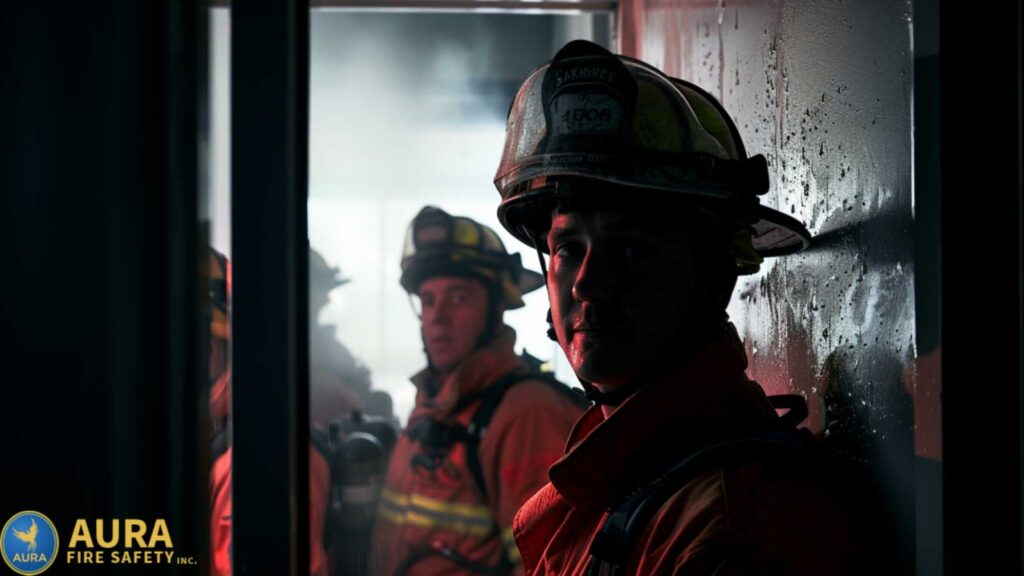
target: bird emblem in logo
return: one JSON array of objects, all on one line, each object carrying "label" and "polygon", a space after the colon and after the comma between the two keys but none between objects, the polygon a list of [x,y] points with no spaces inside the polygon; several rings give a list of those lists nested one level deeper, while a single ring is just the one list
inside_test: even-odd
[{"label": "bird emblem in logo", "polygon": [[58,550],[58,534],[51,520],[41,513],[33,511],[22,511],[11,517],[0,532],[0,553],[8,567],[18,574],[32,576],[42,573],[55,562]]},{"label": "bird emblem in logo", "polygon": [[31,518],[31,527],[26,531],[20,531],[16,529],[12,529],[16,538],[28,544],[26,552],[31,552],[35,551],[37,547],[36,540],[38,533],[38,527],[34,518]]}]

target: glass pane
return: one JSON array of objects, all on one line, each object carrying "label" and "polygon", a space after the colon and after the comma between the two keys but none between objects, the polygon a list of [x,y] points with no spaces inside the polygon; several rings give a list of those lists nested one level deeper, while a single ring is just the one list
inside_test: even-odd
[{"label": "glass pane", "polygon": [[200,205],[203,220],[207,225],[210,258],[207,264],[210,282],[211,321],[210,326],[210,415],[211,425],[210,462],[210,573],[215,576],[226,576],[232,574],[231,519],[232,502],[231,431],[230,405],[231,381],[230,313],[231,303],[230,260],[231,256],[230,233],[230,44],[230,10],[226,8],[209,9],[208,115],[209,139],[205,144],[205,185],[207,193]]},{"label": "glass pane", "polygon": [[[496,218],[498,195],[491,183],[503,146],[505,116],[519,81],[573,36],[608,40],[609,17],[588,15],[571,16],[379,13],[314,11],[312,23],[309,232],[311,247],[311,421],[328,440],[326,460],[335,459],[335,468],[323,468],[332,485],[325,540],[333,574],[391,573],[416,564],[437,564],[440,572],[459,570],[459,563],[485,567],[506,560],[510,514],[525,496],[502,508],[482,495],[466,463],[468,447],[410,451],[406,437],[396,443],[399,430],[411,421],[465,421],[475,413],[470,408],[455,408],[456,418],[424,417],[436,403],[459,402],[448,395],[447,373],[478,368],[473,354],[507,341],[509,357],[531,358],[535,369],[554,370],[563,382],[576,382],[556,346],[546,336],[547,295],[541,288],[523,295],[524,307],[504,313],[503,320],[515,333],[503,331],[481,299],[465,319],[452,320],[438,346],[424,340],[418,309],[428,314],[432,304],[456,310],[472,297],[490,298],[495,285],[486,280],[457,278],[471,287],[444,293],[442,304],[423,292],[429,281],[457,276],[452,270],[430,269],[405,289],[401,282],[410,224],[426,205],[435,206],[473,230],[472,238],[491,237],[477,223],[495,232],[507,251],[520,253],[522,264],[540,281],[538,256],[505,232]],[[409,483],[424,467],[451,468],[454,480],[445,493],[417,490]],[[547,476],[541,474],[516,488],[526,496],[540,487]],[[555,441],[562,447],[568,423]],[[436,543],[437,553],[424,551]]]},{"label": "glass pane", "polygon": [[[735,119],[749,154],[764,154],[770,165],[771,190],[760,201],[804,222],[815,237],[813,248],[797,256],[767,259],[758,274],[740,278],[728,311],[746,346],[749,374],[769,395],[798,394],[806,399],[810,413],[804,424],[830,453],[865,466],[885,505],[887,527],[895,532],[899,548],[888,569],[895,574],[913,573],[915,531],[930,531],[937,517],[929,510],[939,490],[940,432],[936,334],[928,329],[938,310],[915,306],[915,282],[927,301],[936,301],[937,278],[918,277],[916,258],[937,250],[930,240],[915,247],[914,236],[924,230],[914,205],[912,127],[913,62],[911,23],[906,7],[856,5],[835,12],[774,6],[724,8],[695,5],[651,7],[640,16],[666,25],[645,29],[638,51],[666,72],[708,88]],[[821,53],[842,54],[818,75]]]}]

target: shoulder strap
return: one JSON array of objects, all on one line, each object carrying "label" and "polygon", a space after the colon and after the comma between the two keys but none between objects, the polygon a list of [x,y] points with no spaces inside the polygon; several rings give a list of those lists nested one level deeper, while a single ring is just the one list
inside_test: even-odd
[{"label": "shoulder strap", "polygon": [[226,427],[223,427],[216,431],[211,439],[210,462],[209,460],[211,468],[215,462],[224,454],[225,454],[229,446],[229,441]]},{"label": "shoulder strap", "polygon": [[474,393],[461,397],[451,413],[458,413],[476,401],[481,401],[467,426],[459,424],[425,419],[407,428],[405,435],[429,448],[446,452],[456,441],[466,444],[467,465],[482,494],[486,496],[487,490],[479,454],[479,446],[482,438],[505,394],[512,386],[526,380],[535,380],[543,382],[582,407],[590,404],[585,398],[560,382],[550,374],[531,371],[515,370],[506,374],[490,385]]},{"label": "shoulder strap", "polygon": [[767,453],[795,453],[809,449],[813,441],[796,430],[766,430],[707,446],[688,455],[651,483],[626,497],[618,506],[613,509],[593,541],[589,551],[591,557],[586,576],[607,576],[624,574],[624,564],[637,538],[660,507],[681,487],[700,473],[719,465],[742,462]]},{"label": "shoulder strap", "polygon": [[311,444],[324,458],[328,463],[332,462],[332,454],[333,450],[331,444],[330,437],[327,431],[316,427],[311,427],[310,432],[310,440]]},{"label": "shoulder strap", "polygon": [[502,377],[493,384],[481,391],[482,400],[466,429],[466,450],[467,464],[482,494],[486,497],[487,491],[479,453],[479,446],[483,436],[498,406],[509,388],[522,381],[536,378],[536,374],[529,372],[512,372]]},{"label": "shoulder strap", "polygon": [[479,454],[479,443],[497,408],[508,389],[514,385],[525,380],[535,380],[543,382],[584,409],[591,404],[581,393],[576,392],[555,378],[553,374],[544,372],[528,371],[526,372],[512,372],[504,376],[492,385],[482,390],[483,400],[474,415],[467,430],[471,439],[467,441],[467,463],[482,493],[486,496],[487,492]]}]

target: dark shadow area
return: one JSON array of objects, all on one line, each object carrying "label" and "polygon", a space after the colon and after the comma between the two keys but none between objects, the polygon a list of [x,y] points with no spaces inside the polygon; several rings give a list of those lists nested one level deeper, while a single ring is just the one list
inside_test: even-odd
[{"label": "dark shadow area", "polygon": [[[897,548],[891,574],[913,574],[915,563],[915,468],[913,426],[913,399],[905,392],[902,381],[903,363],[888,350],[878,347],[870,347],[860,352],[859,370],[851,367],[851,354],[836,350],[825,359],[825,379],[827,390],[825,395],[826,419],[822,443],[826,448],[861,467],[872,485],[864,488],[877,490],[887,516],[879,525],[889,527]],[[871,391],[871,398],[865,399],[858,391]]]}]

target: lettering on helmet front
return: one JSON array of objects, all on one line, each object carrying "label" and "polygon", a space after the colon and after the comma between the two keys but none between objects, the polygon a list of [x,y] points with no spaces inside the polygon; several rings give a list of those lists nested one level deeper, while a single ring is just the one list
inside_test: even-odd
[{"label": "lettering on helmet front", "polygon": [[556,71],[556,87],[560,87],[567,82],[592,81],[600,81],[609,83],[613,82],[616,76],[616,72],[609,68],[601,66],[574,66],[560,69]]},{"label": "lettering on helmet front", "polygon": [[589,92],[563,93],[551,102],[551,116],[553,121],[552,132],[557,135],[588,135],[611,134],[618,131],[623,111],[617,100],[606,94]]}]

